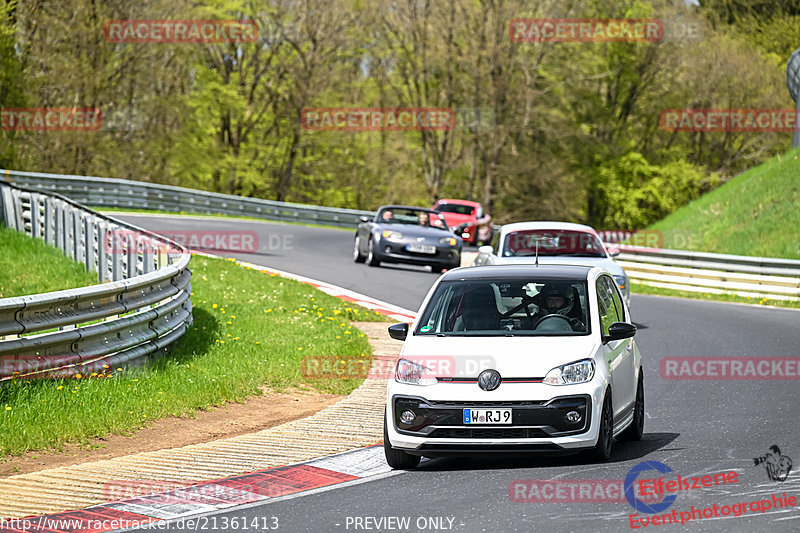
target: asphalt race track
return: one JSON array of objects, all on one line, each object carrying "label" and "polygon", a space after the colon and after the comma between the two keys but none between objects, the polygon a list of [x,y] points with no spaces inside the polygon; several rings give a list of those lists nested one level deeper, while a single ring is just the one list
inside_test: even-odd
[{"label": "asphalt race track", "polygon": [[[638,514],[641,518],[714,506],[729,506],[783,495],[800,497],[800,425],[797,408],[799,396],[796,380],[665,380],[659,373],[660,358],[674,356],[800,356],[800,311],[649,296],[632,296],[632,315],[639,328],[636,338],[644,360],[647,414],[644,439],[636,443],[616,442],[612,461],[596,465],[581,456],[546,458],[442,459],[423,462],[418,471],[394,473],[357,484],[227,510],[216,517],[278,517],[279,531],[398,531],[393,517],[409,517],[410,531],[631,531],[630,515],[637,512],[628,502],[572,502],[568,489],[561,493],[541,492],[551,502],[511,502],[516,480],[538,480],[537,487],[545,487],[545,481],[624,480],[630,469],[643,461],[661,461],[682,478],[737,470],[738,483],[679,492],[672,506],[658,515]],[[336,284],[415,311],[437,275],[423,268],[401,266],[376,268],[352,262],[351,254],[354,232],[250,221],[117,215],[121,219],[158,232],[228,230],[257,232],[261,249],[256,253],[217,253]],[[646,531],[800,531],[800,505],[789,509],[749,510],[741,517],[710,518],[685,524],[649,525]],[[774,443],[797,465],[785,482],[769,480],[764,466],[755,466],[753,458],[764,455]],[[655,472],[640,477],[659,477]]]}]

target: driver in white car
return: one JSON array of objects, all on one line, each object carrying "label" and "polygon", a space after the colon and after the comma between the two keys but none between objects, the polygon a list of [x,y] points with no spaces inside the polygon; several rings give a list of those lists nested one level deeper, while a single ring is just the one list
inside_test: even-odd
[{"label": "driver in white car", "polygon": [[551,315],[561,315],[568,318],[571,326],[574,330],[585,329],[585,325],[579,319],[582,315],[577,295],[574,288],[567,284],[555,283],[546,283],[535,299],[539,309],[536,318],[541,319],[546,316]]}]

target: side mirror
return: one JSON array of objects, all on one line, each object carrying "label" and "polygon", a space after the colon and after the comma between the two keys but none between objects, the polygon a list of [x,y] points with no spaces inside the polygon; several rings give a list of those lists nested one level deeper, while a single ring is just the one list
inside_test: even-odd
[{"label": "side mirror", "polygon": [[488,245],[483,245],[478,248],[478,252],[481,254],[493,254],[494,250],[492,246]]},{"label": "side mirror", "polygon": [[619,248],[615,246],[612,246],[607,248],[608,253],[611,257],[615,257],[620,255],[621,252]]},{"label": "side mirror", "polygon": [[360,216],[360,218],[359,218],[361,222],[366,223],[370,222],[370,218],[366,216]]},{"label": "side mirror", "polygon": [[602,335],[602,342],[605,344],[613,340],[617,340],[634,337],[638,327],[630,323],[624,322],[614,322],[609,327],[609,335]]},{"label": "side mirror", "polygon": [[389,336],[393,339],[402,341],[406,339],[408,333],[409,327],[409,323],[399,323],[388,327]]}]

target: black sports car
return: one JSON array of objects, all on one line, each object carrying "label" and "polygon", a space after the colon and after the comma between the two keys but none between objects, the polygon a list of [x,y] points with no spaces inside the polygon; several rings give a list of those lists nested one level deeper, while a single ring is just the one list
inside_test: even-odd
[{"label": "black sports car", "polygon": [[441,214],[430,209],[406,206],[388,205],[380,208],[374,218],[362,217],[357,229],[354,241],[353,257],[356,262],[366,262],[371,266],[378,266],[380,262],[395,263],[405,263],[431,266],[433,272],[440,272],[444,269],[452,269],[460,266],[463,241],[449,230]]}]

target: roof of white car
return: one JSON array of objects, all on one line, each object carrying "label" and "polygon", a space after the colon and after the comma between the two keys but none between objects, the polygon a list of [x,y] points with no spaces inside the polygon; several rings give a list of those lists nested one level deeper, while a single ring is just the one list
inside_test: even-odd
[{"label": "roof of white car", "polygon": [[552,230],[566,230],[586,232],[590,232],[594,233],[596,231],[590,226],[581,224],[565,222],[541,221],[534,222],[521,222],[502,225],[502,232],[507,233],[512,231],[549,229]]},{"label": "roof of white car", "polygon": [[442,280],[451,281],[455,280],[496,279],[533,278],[538,279],[562,279],[585,280],[593,269],[600,271],[605,270],[598,267],[583,265],[565,265],[507,264],[503,265],[488,265],[473,267],[464,267],[451,270],[443,275]]}]

